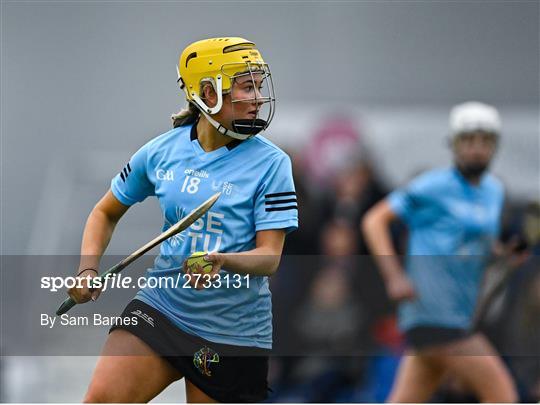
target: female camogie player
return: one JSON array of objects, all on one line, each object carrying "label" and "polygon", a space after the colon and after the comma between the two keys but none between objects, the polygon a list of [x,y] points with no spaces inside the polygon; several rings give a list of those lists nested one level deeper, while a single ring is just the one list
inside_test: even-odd
[{"label": "female camogie player", "polygon": [[[454,107],[450,115],[451,142],[454,159],[454,167],[429,171],[416,178],[404,188],[395,191],[368,212],[364,218],[362,226],[367,242],[381,270],[389,297],[400,302],[398,314],[400,327],[404,332],[408,348],[402,360],[388,402],[423,402],[429,400],[447,372],[457,377],[483,402],[516,402],[517,396],[511,377],[492,346],[482,334],[471,331],[476,299],[483,272],[499,231],[499,222],[503,201],[503,186],[487,169],[496,150],[500,131],[500,119],[496,109],[483,103],[469,102]],[[400,265],[390,238],[389,225],[399,217],[409,228],[409,239],[405,273]]]},{"label": "female camogie player", "polygon": [[[176,287],[142,288],[121,315],[138,318],[137,324],[112,327],[85,397],[85,402],[145,402],[151,400],[172,382],[185,377],[187,402],[258,402],[267,397],[268,352],[272,344],[271,298],[267,280],[278,268],[286,233],[297,228],[297,207],[290,160],[285,153],[258,133],[267,128],[273,116],[275,100],[270,72],[254,43],[241,38],[228,37],[203,40],[189,45],[181,55],[178,68],[179,82],[187,97],[188,108],[173,116],[174,129],[148,142],[136,152],[121,172],[112,181],[110,189],[91,212],[84,230],[79,277],[97,276],[99,263],[118,221],[130,206],[150,196],[157,197],[163,212],[165,230],[219,190],[223,193],[211,210],[179,235],[162,243],[160,253],[146,277],[185,277]],[[207,257],[212,263],[211,277],[199,278],[183,265],[185,258],[196,251],[212,251]],[[81,288],[68,292],[78,303],[97,298],[99,292]]]}]

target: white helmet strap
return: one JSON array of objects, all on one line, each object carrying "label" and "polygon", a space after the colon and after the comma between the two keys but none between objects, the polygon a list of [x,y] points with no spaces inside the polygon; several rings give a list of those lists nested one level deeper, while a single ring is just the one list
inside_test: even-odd
[{"label": "white helmet strap", "polygon": [[191,96],[201,109],[201,110],[210,114],[215,114],[220,111],[223,104],[222,87],[222,76],[217,74],[216,78],[216,82],[214,87],[217,94],[217,102],[215,106],[211,107],[207,106],[205,102],[200,98],[196,91],[191,90]]},{"label": "white helmet strap", "polygon": [[251,134],[241,134],[226,128],[218,122],[212,118],[209,114],[217,114],[221,109],[223,104],[222,79],[221,75],[216,76],[215,90],[217,94],[217,104],[213,107],[208,107],[195,91],[191,91],[188,95],[189,91],[181,78],[178,66],[177,66],[178,82],[180,86],[185,92],[189,99],[190,94],[195,103],[195,104],[200,111],[205,117],[216,129],[220,133],[235,139],[244,140],[254,136]]}]

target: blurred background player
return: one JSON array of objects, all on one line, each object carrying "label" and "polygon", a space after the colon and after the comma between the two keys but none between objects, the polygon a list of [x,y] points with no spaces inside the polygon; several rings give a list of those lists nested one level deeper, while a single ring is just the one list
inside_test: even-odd
[{"label": "blurred background player", "polygon": [[[267,278],[277,271],[286,233],[297,228],[297,207],[290,160],[286,154],[258,133],[268,127],[273,116],[275,99],[268,65],[263,60],[254,43],[243,38],[211,38],[193,43],[181,53],[178,69],[180,87],[185,91],[188,107],[173,116],[174,129],[148,142],[136,152],[120,174],[112,180],[111,188],[91,212],[84,231],[79,276],[96,276],[101,258],[117,223],[130,206],[150,196],[157,196],[163,212],[165,230],[218,190],[222,192],[221,198],[208,213],[181,234],[164,242],[152,269],[148,270],[147,277],[176,276],[182,271],[184,258],[196,251],[213,251],[207,257],[213,264],[209,279],[196,283],[191,270],[187,268],[186,280],[177,287],[143,288],[124,310],[123,316],[140,316],[138,324],[112,327],[85,398],[86,402],[148,402],[174,381],[185,377],[187,402],[256,402],[267,398],[268,353],[272,346],[271,297]],[[100,292],[82,288],[70,290],[69,294],[78,302],[96,299]]]},{"label": "blurred background player", "polygon": [[[498,146],[501,126],[498,112],[494,107],[476,102],[469,102],[453,107],[450,116],[451,144],[454,160],[453,167],[428,171],[419,176],[403,189],[396,190],[367,213],[362,223],[364,235],[382,273],[389,297],[399,302],[399,323],[408,347],[402,360],[389,398],[390,402],[420,402],[429,400],[447,373],[454,375],[472,391],[478,400],[490,402],[513,402],[517,400],[516,391],[509,373],[493,347],[481,333],[471,332],[476,300],[483,273],[499,232],[499,223],[504,197],[503,185],[487,170]],[[409,239],[404,272],[393,247],[389,227],[393,220],[400,218],[409,228]]]}]

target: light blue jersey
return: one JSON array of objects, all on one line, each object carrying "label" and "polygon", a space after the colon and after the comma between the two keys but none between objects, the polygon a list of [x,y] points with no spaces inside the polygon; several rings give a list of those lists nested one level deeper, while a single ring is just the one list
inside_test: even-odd
[{"label": "light blue jersey", "polygon": [[[237,141],[213,151],[205,152],[197,140],[196,127],[185,126],[174,129],[150,141],[134,154],[122,172],[112,180],[111,191],[122,204],[131,205],[150,196],[157,196],[164,216],[164,231],[219,190],[223,194],[209,212],[183,232],[163,242],[153,268],[147,271],[147,277],[176,276],[180,273],[183,260],[195,251],[239,252],[255,249],[256,231],[280,229],[290,232],[298,227],[298,212],[290,159],[284,152],[260,135],[241,142]],[[176,288],[145,288],[140,290],[136,297],[159,310],[182,330],[214,342],[234,345],[271,348],[272,336],[271,296],[267,277],[249,276],[249,284],[245,277],[232,279],[233,274],[223,269],[220,273],[223,286],[198,290],[182,287],[183,282]],[[236,289],[241,279],[242,286]]]},{"label": "light blue jersey", "polygon": [[466,329],[470,328],[479,288],[486,263],[490,256],[493,243],[499,232],[499,223],[504,197],[503,185],[492,174],[485,174],[477,186],[472,185],[464,179],[456,168],[448,168],[429,171],[414,179],[409,185],[390,194],[387,200],[392,210],[407,224],[409,231],[409,238],[406,265],[406,270],[415,288],[417,295],[417,300],[401,303],[399,310],[399,322],[401,329],[407,330],[415,326],[437,326]]}]

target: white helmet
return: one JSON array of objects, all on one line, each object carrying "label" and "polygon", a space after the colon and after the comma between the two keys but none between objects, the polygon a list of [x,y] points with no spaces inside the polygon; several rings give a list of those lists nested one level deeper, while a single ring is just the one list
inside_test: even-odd
[{"label": "white helmet", "polygon": [[449,122],[452,139],[453,138],[460,134],[477,131],[483,131],[493,133],[499,135],[501,130],[501,122],[499,114],[495,107],[479,102],[472,101],[456,105],[451,109]]}]

